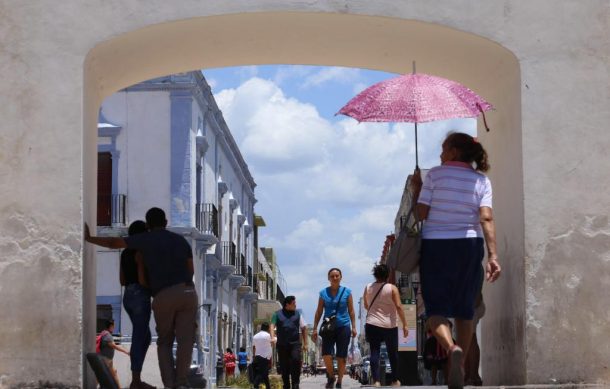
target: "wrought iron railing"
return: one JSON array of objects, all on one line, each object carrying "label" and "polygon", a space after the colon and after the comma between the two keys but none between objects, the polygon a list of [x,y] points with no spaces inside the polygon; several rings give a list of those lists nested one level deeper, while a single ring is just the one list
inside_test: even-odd
[{"label": "wrought iron railing", "polygon": [[232,242],[228,242],[224,241],[223,243],[222,241],[222,251],[221,255],[222,259],[222,264],[225,265],[237,266],[236,259],[236,245]]},{"label": "wrought iron railing", "polygon": [[405,274],[401,274],[400,278],[397,281],[397,285],[399,288],[404,287],[408,287],[409,285],[409,275]]},{"label": "wrought iron railing", "polygon": [[207,234],[211,234],[218,238],[218,211],[215,205],[211,203],[196,203],[196,228],[201,232]]},{"label": "wrought iron railing", "polygon": [[247,277],[247,268],[246,258],[244,254],[240,254],[238,257],[238,262],[237,269],[236,273],[242,276]]},{"label": "wrought iron railing", "polygon": [[254,282],[253,277],[254,277],[253,273],[252,268],[251,266],[247,266],[247,270],[246,283],[247,286],[254,286]]},{"label": "wrought iron railing", "polygon": [[118,225],[122,226],[126,225],[126,194],[112,194],[108,195],[98,194],[98,224],[100,226],[114,226]]}]

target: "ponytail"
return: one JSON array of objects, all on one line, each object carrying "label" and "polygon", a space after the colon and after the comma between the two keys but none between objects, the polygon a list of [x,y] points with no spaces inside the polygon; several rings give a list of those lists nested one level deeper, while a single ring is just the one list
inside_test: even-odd
[{"label": "ponytail", "polygon": [[487,172],[490,168],[488,161],[488,156],[486,151],[476,138],[464,133],[459,133],[450,133],[445,140],[449,146],[457,149],[459,153],[459,157],[460,161],[468,163],[474,163],[476,165],[475,169],[482,172]]}]

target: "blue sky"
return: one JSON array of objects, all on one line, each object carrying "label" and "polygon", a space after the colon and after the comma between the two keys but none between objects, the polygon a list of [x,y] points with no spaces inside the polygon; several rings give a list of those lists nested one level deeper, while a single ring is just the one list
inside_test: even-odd
[{"label": "blue sky", "polygon": [[[267,226],[260,231],[259,244],[276,249],[279,266],[287,282],[287,293],[295,295],[307,321],[312,322],[320,289],[328,285],[326,274],[330,267],[340,267],[343,272],[343,284],[353,290],[355,307],[366,283],[371,281],[370,269],[379,260],[386,234],[393,233],[393,225],[406,178],[413,171],[415,163],[413,125],[409,123],[362,123],[335,113],[356,94],[375,83],[395,76],[389,73],[359,69],[332,67],[269,65],[202,70],[257,184],[255,212],[265,219]],[[429,168],[439,164],[440,144],[449,130],[457,130],[476,134],[476,119],[456,119],[419,125],[419,148],[420,167]]]}]

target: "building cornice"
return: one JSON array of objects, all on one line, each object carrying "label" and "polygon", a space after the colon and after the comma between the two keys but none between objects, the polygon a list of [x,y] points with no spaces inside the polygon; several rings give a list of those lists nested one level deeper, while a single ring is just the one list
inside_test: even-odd
[{"label": "building cornice", "polygon": [[192,72],[176,74],[145,81],[121,90],[127,92],[161,91],[168,92],[173,92],[172,97],[183,96],[178,92],[188,92],[191,96],[198,104],[204,115],[204,119],[216,125],[209,126],[214,132],[228,159],[242,181],[253,204],[255,201],[254,190],[256,184],[233,136],[228,127],[220,110],[217,105],[212,93],[211,88],[203,75],[200,71],[192,71]]}]

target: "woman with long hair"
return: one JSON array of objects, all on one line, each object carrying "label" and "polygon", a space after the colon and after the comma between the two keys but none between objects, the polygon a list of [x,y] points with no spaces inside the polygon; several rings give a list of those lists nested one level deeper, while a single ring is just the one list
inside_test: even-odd
[{"label": "woman with long hair", "polygon": [[[342,380],[345,373],[347,356],[350,338],[357,335],[352,293],[350,289],[341,285],[342,273],[340,269],[336,268],[331,268],[328,272],[328,278],[330,285],[320,291],[318,304],[314,320],[314,325],[312,335],[312,340],[316,343],[318,335],[317,327],[323,313],[325,319],[335,315],[335,328],[332,334],[322,337],[322,352],[327,374],[327,383],[325,387],[329,389],[334,387],[338,388],[342,388]],[[337,359],[337,377],[335,386],[335,376],[333,362],[333,354]]]},{"label": "woman with long hair", "polygon": [[[485,266],[486,279],[490,282],[497,280],[501,271],[497,256],[495,227],[492,210],[492,191],[491,182],[484,173],[489,169],[487,153],[477,139],[463,133],[450,133],[442,143],[441,165],[429,170],[422,185],[420,173],[417,169],[412,180],[418,220],[423,221],[420,267],[421,289],[428,319],[428,326],[440,344],[449,354],[448,388],[462,388],[464,384],[463,362],[472,338],[475,301],[479,288],[486,243],[488,257]],[[447,318],[454,318],[457,332],[457,345],[453,340]]]}]

